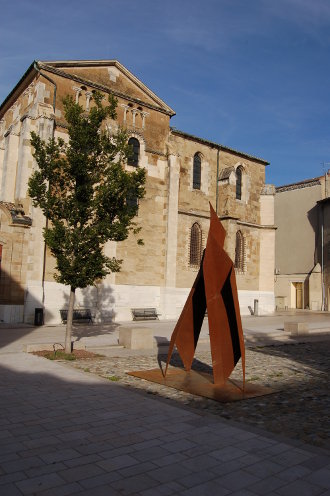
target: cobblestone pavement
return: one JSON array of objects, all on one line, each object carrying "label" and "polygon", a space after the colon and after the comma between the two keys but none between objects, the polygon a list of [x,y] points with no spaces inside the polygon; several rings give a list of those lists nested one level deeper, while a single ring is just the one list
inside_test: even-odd
[{"label": "cobblestone pavement", "polygon": [[[329,388],[330,370],[330,341],[323,342],[290,344],[276,346],[258,347],[246,350],[246,364],[247,380],[276,389],[275,393],[270,395],[238,402],[223,404],[130,376],[125,372],[136,370],[145,370],[157,367],[160,360],[164,362],[167,355],[151,356],[136,356],[98,357],[91,359],[81,359],[66,365],[116,381],[129,387],[142,390],[149,394],[158,395],[188,406],[222,417],[251,425],[314,445],[326,448],[330,447],[330,392]],[[206,351],[198,351],[193,366],[194,370],[211,371],[210,353]],[[231,377],[241,379],[241,369],[239,363]],[[170,365],[180,366],[180,358],[175,354]]]}]

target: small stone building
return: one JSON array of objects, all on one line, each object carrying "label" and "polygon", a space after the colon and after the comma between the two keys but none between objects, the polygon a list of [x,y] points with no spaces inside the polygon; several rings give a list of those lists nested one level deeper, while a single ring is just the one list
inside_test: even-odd
[{"label": "small stone building", "polygon": [[30,144],[30,134],[33,130],[46,140],[53,136],[66,138],[66,130],[62,100],[68,93],[88,111],[93,104],[93,90],[116,96],[118,101],[116,121],[110,120],[106,123],[109,134],[121,126],[127,130],[135,155],[126,168],[143,167],[147,170],[146,197],[140,201],[137,222],[142,228],[143,246],[138,246],[133,235],[121,243],[110,242],[104,247],[107,254],[124,260],[120,273],[110,275],[97,286],[77,291],[76,306],[91,309],[96,318],[102,321],[113,320],[131,320],[131,308],[156,307],[161,319],[177,318],[196,275],[209,230],[209,201],[214,206],[227,232],[225,248],[234,261],[242,314],[248,314],[257,298],[260,312],[274,311],[274,254],[275,238],[274,215],[274,187],[265,184],[265,169],[268,164],[265,160],[189,134],[170,127],[170,118],[176,114],[171,108],[121,64],[113,60],[73,61],[33,62],[0,107],[0,249],[2,253],[0,287],[0,320],[7,322],[33,322],[36,308],[44,308],[45,323],[56,323],[60,321],[60,309],[68,306],[68,288],[54,282],[55,263],[44,244],[42,235],[45,219],[39,209],[33,208],[27,193],[28,178],[36,166]]},{"label": "small stone building", "polygon": [[275,203],[276,244],[275,253],[275,286],[276,308],[281,309],[290,308],[320,310],[329,310],[330,266],[330,254],[329,250],[330,236],[330,219],[329,196],[330,176],[328,172],[323,176],[306,180],[276,188]]}]

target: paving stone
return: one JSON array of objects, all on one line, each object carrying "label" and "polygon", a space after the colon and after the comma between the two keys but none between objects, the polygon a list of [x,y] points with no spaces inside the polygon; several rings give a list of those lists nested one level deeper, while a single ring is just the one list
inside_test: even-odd
[{"label": "paving stone", "polygon": [[79,481],[79,483],[83,488],[92,490],[93,489],[97,487],[106,485],[121,479],[124,477],[118,472],[112,471],[114,472],[107,473],[84,479]]},{"label": "paving stone", "polygon": [[324,468],[319,470],[315,471],[306,477],[304,477],[304,479],[309,481],[310,482],[318,485],[327,489],[330,489],[330,469]]},{"label": "paving stone", "polygon": [[110,485],[116,490],[121,492],[119,494],[125,495],[137,494],[141,491],[152,488],[158,485],[158,482],[152,478],[147,474],[141,474],[133,477],[129,477],[115,482]]},{"label": "paving stone", "polygon": [[172,453],[167,455],[160,458],[154,459],[153,461],[157,466],[162,467],[175,463],[180,463],[185,460],[186,460],[189,455],[188,456],[186,452],[184,454],[182,453]]},{"label": "paving stone", "polygon": [[129,477],[153,470],[157,468],[157,466],[153,463],[149,461],[148,462],[144,462],[140,463],[121,469],[118,471],[122,476],[123,477]]},{"label": "paving stone", "polygon": [[213,457],[205,454],[197,456],[192,456],[182,462],[182,465],[193,471],[198,471],[209,470],[218,465],[219,461]]},{"label": "paving stone", "polygon": [[257,463],[250,465],[246,466],[244,470],[249,473],[254,475],[260,478],[264,478],[278,473],[282,471],[283,467],[280,465],[272,461],[268,460],[263,460],[265,461],[258,461]]},{"label": "paving stone", "polygon": [[104,473],[104,470],[95,464],[89,464],[76,467],[58,471],[60,476],[60,477],[67,482],[71,482],[80,481],[86,478],[89,478],[93,476],[99,475]]},{"label": "paving stone", "polygon": [[216,480],[207,481],[194,487],[191,487],[185,490],[180,492],[180,496],[208,496],[212,495],[221,496],[225,496],[231,494],[231,491],[222,486],[218,479],[214,479]]},{"label": "paving stone", "polygon": [[39,467],[46,464],[38,457],[36,456],[28,458],[21,458],[11,461],[2,463],[1,465],[5,472],[7,473],[11,473],[19,471],[25,471],[29,469]]},{"label": "paving stone", "polygon": [[198,472],[196,471],[185,477],[181,477],[179,480],[182,485],[188,488],[191,488],[216,478],[218,476],[217,475],[209,470],[206,470]]},{"label": "paving stone", "polygon": [[282,479],[281,479],[277,476],[271,476],[262,479],[258,482],[249,486],[248,489],[249,490],[258,495],[263,496],[267,495],[271,492],[273,491],[277,493],[278,489],[286,485],[286,482]]},{"label": "paving stone", "polygon": [[[119,496],[120,493],[109,485],[102,485],[104,486],[100,486],[93,488],[92,495],[93,496]],[[78,493],[79,495],[80,496],[91,496],[91,491],[89,488]]]},{"label": "paving stone", "polygon": [[42,496],[69,496],[75,494],[80,494],[81,488],[81,486],[77,483],[69,483],[71,484],[66,484],[61,486],[57,486],[53,488],[34,493],[34,494]]},{"label": "paving stone", "polygon": [[154,470],[149,471],[147,474],[155,480],[164,483],[176,480],[189,475],[192,474],[192,470],[183,466],[182,464],[174,464],[170,465],[166,465],[165,467],[158,468]]},{"label": "paving stone", "polygon": [[216,473],[219,477],[219,475],[223,475],[237,471],[238,471],[245,467],[245,463],[243,461],[242,463],[242,458],[238,458],[236,459],[224,462],[219,462],[216,466],[212,467],[212,472]]},{"label": "paving stone", "polygon": [[163,457],[168,455],[169,451],[160,446],[156,446],[149,449],[137,450],[139,451],[134,452],[134,456],[137,460],[142,461],[155,460],[159,458],[163,458]]},{"label": "paving stone", "polygon": [[87,455],[75,458],[70,459],[65,461],[65,465],[70,468],[83,465],[94,463],[103,459],[100,455],[94,453],[94,454]]},{"label": "paving stone", "polygon": [[79,452],[71,448],[67,448],[69,449],[61,449],[47,453],[41,454],[40,457],[44,462],[48,463],[52,463],[62,461],[72,460],[73,459],[78,458],[82,455]]},{"label": "paving stone", "polygon": [[[246,489],[242,489],[238,491],[236,491],[230,494],[230,496],[255,496],[255,493],[250,491],[251,490]],[[274,494],[275,493],[271,493],[267,492],[267,496]]]},{"label": "paving stone", "polygon": [[248,453],[248,452],[242,449],[230,446],[228,446],[218,450],[210,452],[210,456],[214,457],[216,459],[222,462],[233,460],[244,456]]},{"label": "paving stone", "polygon": [[272,457],[272,460],[277,461],[275,462],[285,467],[297,465],[308,460],[312,459],[314,455],[312,453],[305,451],[297,449],[292,449],[284,452],[275,457]]},{"label": "paving stone", "polygon": [[97,462],[97,465],[103,469],[107,471],[113,471],[117,470],[134,465],[138,463],[137,459],[129,455],[123,455],[119,456]]},{"label": "paving stone", "polygon": [[232,491],[236,491],[240,489],[245,488],[254,483],[260,480],[259,478],[251,474],[250,474],[243,470],[237,470],[237,471],[224,475],[220,478],[216,479],[219,481],[220,485]]},{"label": "paving stone", "polygon": [[63,485],[65,481],[60,477],[56,474],[46,474],[48,475],[43,475],[39,477],[32,478],[22,481],[16,482],[16,486],[21,490],[24,495],[34,494],[43,491],[47,489],[52,488]]},{"label": "paving stone", "polygon": [[140,496],[170,496],[174,494],[180,494],[180,492],[183,488],[184,487],[180,484],[176,482],[169,482],[169,483],[154,487],[150,489],[146,490],[140,492]]},{"label": "paving stone", "polygon": [[182,440],[175,441],[168,443],[163,444],[163,448],[169,452],[176,453],[180,452],[184,452],[185,450],[192,449],[196,446],[196,444],[186,439],[180,439]]},{"label": "paving stone", "polygon": [[8,474],[2,475],[0,478],[0,495],[1,493],[1,486],[9,483],[26,480],[27,478],[26,474],[24,472],[20,471],[21,472],[15,472]]},{"label": "paving stone", "polygon": [[33,477],[37,477],[46,474],[57,472],[66,468],[64,464],[60,462],[61,463],[57,463],[49,464],[45,465],[45,464],[38,467],[35,467],[25,470],[26,475],[30,478]]},{"label": "paving stone", "polygon": [[1,496],[22,496],[22,494],[15,485],[14,483],[10,484],[0,485],[0,491]]},{"label": "paving stone", "polygon": [[288,482],[294,481],[295,480],[306,476],[310,474],[311,470],[301,465],[295,465],[295,466],[287,468],[288,469],[283,470],[277,474],[278,477]]},{"label": "paving stone", "polygon": [[312,484],[304,480],[297,480],[288,484],[277,489],[277,493],[281,496],[316,496],[324,493],[324,488],[314,484]]},{"label": "paving stone", "polygon": [[320,455],[316,455],[306,461],[301,463],[301,465],[310,469],[311,470],[317,470],[325,467],[329,465],[329,458],[328,456]]}]

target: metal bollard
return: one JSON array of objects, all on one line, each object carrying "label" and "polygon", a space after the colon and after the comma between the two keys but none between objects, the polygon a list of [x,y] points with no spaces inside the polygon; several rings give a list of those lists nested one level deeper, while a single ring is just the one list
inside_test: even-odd
[{"label": "metal bollard", "polygon": [[258,299],[254,299],[254,313],[252,313],[256,316],[258,316],[258,303],[259,303]]}]

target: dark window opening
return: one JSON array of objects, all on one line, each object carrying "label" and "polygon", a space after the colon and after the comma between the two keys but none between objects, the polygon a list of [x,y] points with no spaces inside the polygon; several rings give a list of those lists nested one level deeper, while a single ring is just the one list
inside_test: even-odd
[{"label": "dark window opening", "polygon": [[236,170],[236,199],[237,199],[241,200],[242,196],[242,168],[240,167],[239,166]]},{"label": "dark window opening", "polygon": [[194,156],[193,165],[193,189],[201,189],[201,157],[197,152]]},{"label": "dark window opening", "polygon": [[128,159],[128,165],[131,165],[137,167],[139,162],[140,145],[139,141],[135,138],[130,138],[128,142],[128,143],[132,148],[130,157]]}]

